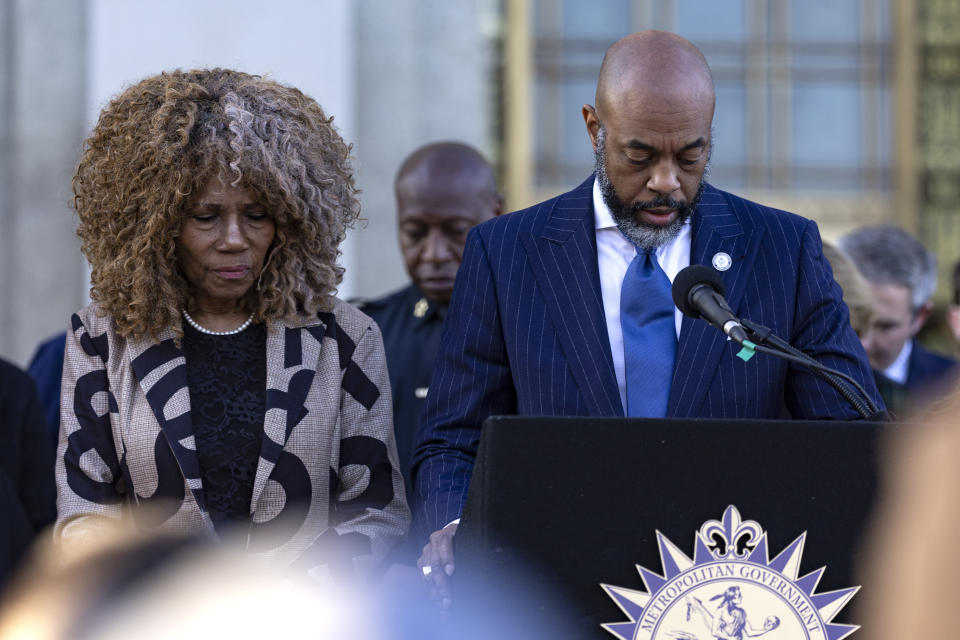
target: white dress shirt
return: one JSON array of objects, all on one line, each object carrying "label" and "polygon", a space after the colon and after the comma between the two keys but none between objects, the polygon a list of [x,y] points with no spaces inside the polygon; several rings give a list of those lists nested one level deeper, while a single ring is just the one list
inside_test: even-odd
[{"label": "white dress shirt", "polygon": [[[593,198],[600,284],[611,351],[622,406],[626,408],[626,392],[623,335],[620,320],[620,294],[623,280],[627,270],[637,253],[635,245],[620,232],[603,198],[596,179],[593,188]],[[676,237],[656,250],[656,259],[672,284],[679,271],[690,264],[691,228],[689,218]],[[678,338],[680,333],[682,318],[682,311],[675,309],[675,325]]]},{"label": "white dress shirt", "polygon": [[903,347],[898,355],[892,363],[882,373],[892,380],[900,384],[906,384],[908,372],[909,361],[912,351],[912,338],[905,342]]}]

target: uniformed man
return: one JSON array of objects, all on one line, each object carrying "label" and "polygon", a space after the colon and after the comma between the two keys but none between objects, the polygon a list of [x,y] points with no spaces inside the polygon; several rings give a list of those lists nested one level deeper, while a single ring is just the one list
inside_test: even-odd
[{"label": "uniformed man", "polygon": [[364,303],[361,308],[374,319],[382,330],[394,402],[394,421],[399,460],[406,484],[409,500],[412,490],[410,467],[419,414],[428,391],[432,367],[439,343],[443,319],[461,260],[467,233],[472,227],[502,213],[503,200],[496,187],[493,171],[483,156],[470,146],[455,142],[438,142],[419,148],[406,158],[397,173],[395,184],[399,246],[412,284],[382,298]]}]

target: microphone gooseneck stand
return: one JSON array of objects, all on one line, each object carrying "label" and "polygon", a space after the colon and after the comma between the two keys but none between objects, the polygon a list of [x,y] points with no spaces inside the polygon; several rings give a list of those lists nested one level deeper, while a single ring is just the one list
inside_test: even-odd
[{"label": "microphone gooseneck stand", "polygon": [[825,366],[805,354],[774,334],[769,328],[745,319],[740,319],[740,323],[746,331],[749,339],[740,343],[747,349],[778,357],[803,366],[828,383],[850,403],[865,420],[877,419],[881,413],[861,385],[847,374]]},{"label": "microphone gooseneck stand", "polygon": [[677,307],[682,313],[695,319],[703,319],[720,330],[743,347],[737,355],[746,362],[757,352],[781,358],[804,367],[829,384],[857,410],[864,419],[875,420],[884,416],[860,384],[848,375],[823,365],[777,336],[768,328],[748,320],[739,318],[733,313],[724,297],[724,287],[722,278],[716,271],[699,264],[692,264],[681,270],[674,279],[672,287],[672,297]]}]

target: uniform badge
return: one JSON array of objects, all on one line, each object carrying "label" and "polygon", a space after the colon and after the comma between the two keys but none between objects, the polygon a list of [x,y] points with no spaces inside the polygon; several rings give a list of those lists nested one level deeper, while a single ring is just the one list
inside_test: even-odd
[{"label": "uniform badge", "polygon": [[759,637],[816,640],[842,640],[859,628],[855,625],[835,624],[830,622],[860,588],[856,587],[821,593],[814,592],[824,568],[798,578],[806,531],[773,559],[769,559],[766,533],[756,521],[742,521],[738,510],[731,504],[724,512],[722,521],[706,521],[695,536],[693,560],[657,531],[657,539],[664,575],[659,575],[643,567],[637,567],[647,591],[639,591],[605,584],[601,586],[631,621],[601,625],[610,633],[621,640],[711,640],[715,638],[736,638]]},{"label": "uniform badge", "polygon": [[429,307],[429,304],[425,298],[421,298],[416,302],[414,307],[413,312],[414,317],[419,318],[423,318],[426,314]]}]

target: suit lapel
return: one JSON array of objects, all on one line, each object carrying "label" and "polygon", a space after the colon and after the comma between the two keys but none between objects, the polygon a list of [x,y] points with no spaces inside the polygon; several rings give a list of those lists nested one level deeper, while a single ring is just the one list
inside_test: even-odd
[{"label": "suit lapel", "polygon": [[[692,229],[691,264],[702,264],[711,268],[713,257],[720,252],[726,253],[733,260],[730,268],[722,273],[725,289],[725,296],[732,310],[737,313],[756,254],[756,247],[763,233],[762,229],[744,227],[738,214],[718,190],[708,185],[693,218]],[[716,373],[718,364],[725,351],[736,348],[722,332],[703,320],[694,320],[684,316],[682,323],[667,416],[688,417],[697,416]]]},{"label": "suit lapel", "polygon": [[[186,371],[186,362],[182,348],[176,345],[172,328],[166,328],[159,334],[157,343],[149,338],[129,339],[131,366],[137,381],[159,426],[166,439],[180,472],[201,509],[206,513],[206,507],[192,423],[190,399]],[[157,456],[158,482],[168,481],[176,469],[158,467],[165,458]]]},{"label": "suit lapel", "polygon": [[264,419],[264,432],[252,494],[251,509],[252,513],[293,429],[306,415],[305,401],[312,385],[322,346],[322,339],[328,327],[315,317],[301,325],[291,327],[277,321],[269,321],[267,327],[267,350],[266,409]]},{"label": "suit lapel", "polygon": [[593,176],[576,189],[558,198],[545,224],[538,230],[520,235],[530,264],[573,377],[588,405],[591,415],[602,416],[623,416],[607,333],[599,280],[592,200]]}]

